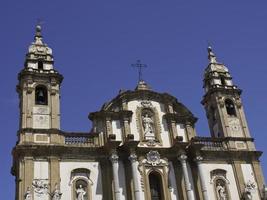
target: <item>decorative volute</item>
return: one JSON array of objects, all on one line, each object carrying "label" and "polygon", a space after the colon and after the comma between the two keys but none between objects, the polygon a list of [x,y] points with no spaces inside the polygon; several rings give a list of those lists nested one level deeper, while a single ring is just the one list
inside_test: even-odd
[{"label": "decorative volute", "polygon": [[48,47],[48,45],[43,42],[43,38],[41,32],[42,29],[40,25],[36,25],[36,30],[34,38],[34,41],[29,47],[27,55],[26,53],[25,68],[29,68],[35,70],[53,70],[53,62],[54,62],[52,53],[52,49]]}]

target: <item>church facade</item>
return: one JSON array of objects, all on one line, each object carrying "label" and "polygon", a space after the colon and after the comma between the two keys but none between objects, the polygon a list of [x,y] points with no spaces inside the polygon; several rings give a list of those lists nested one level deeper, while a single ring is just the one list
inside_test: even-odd
[{"label": "church facade", "polygon": [[210,138],[197,136],[195,125],[197,118],[181,103],[174,97],[166,93],[159,93],[152,90],[144,81],[140,80],[135,90],[121,91],[114,99],[107,103],[97,112],[90,113],[89,118],[92,122],[92,131],[87,133],[79,133],[67,132],[60,130],[60,87],[64,77],[54,68],[52,50],[42,41],[41,28],[38,24],[33,42],[30,46],[26,58],[24,67],[18,75],[17,91],[19,96],[20,120],[17,143],[13,150],[13,160],[12,173],[16,179],[16,200],[23,200],[128,200],[260,200],[265,198],[264,178],[259,160],[262,152],[256,150],[253,139],[250,134],[241,99],[241,91],[233,82],[231,75],[226,66],[218,62],[215,55],[209,46],[208,51],[209,63],[204,72],[204,88],[205,92],[202,103],[206,112],[211,134]]}]

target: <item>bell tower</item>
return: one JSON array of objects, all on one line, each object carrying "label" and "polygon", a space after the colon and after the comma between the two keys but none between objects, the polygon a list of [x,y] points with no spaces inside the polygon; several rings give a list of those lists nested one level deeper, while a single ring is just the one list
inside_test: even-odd
[{"label": "bell tower", "polygon": [[24,67],[18,75],[18,80],[17,91],[19,95],[20,105],[19,103],[20,111],[20,130],[27,129],[60,129],[60,85],[64,77],[54,69],[54,62],[51,48],[48,47],[43,41],[41,30],[41,26],[37,25],[33,43],[29,47],[28,52],[25,60]]},{"label": "bell tower", "polygon": [[217,62],[216,56],[213,52],[211,47],[208,47],[208,55],[209,63],[205,70],[204,77],[204,86],[205,94],[201,103],[203,104],[205,108],[210,130],[212,137],[238,137],[249,138],[250,135],[241,99],[241,90],[237,86],[233,84],[232,77],[227,68],[224,64]]}]

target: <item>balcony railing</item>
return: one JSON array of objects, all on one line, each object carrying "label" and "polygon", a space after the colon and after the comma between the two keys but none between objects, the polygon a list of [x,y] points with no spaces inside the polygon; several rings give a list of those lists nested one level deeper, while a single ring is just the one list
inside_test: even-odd
[{"label": "balcony railing", "polygon": [[192,139],[192,142],[195,144],[201,144],[203,145],[202,149],[205,150],[220,151],[227,150],[227,147],[225,142],[222,138],[218,138],[202,137],[196,137]]},{"label": "balcony railing", "polygon": [[64,133],[65,139],[65,144],[67,145],[82,146],[91,147],[95,147],[99,146],[98,137],[98,135],[93,133],[94,134],[88,133]]}]

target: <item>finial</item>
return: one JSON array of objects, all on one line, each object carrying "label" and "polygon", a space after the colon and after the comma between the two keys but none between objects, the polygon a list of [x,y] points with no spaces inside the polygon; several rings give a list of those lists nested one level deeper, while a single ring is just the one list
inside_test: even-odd
[{"label": "finial", "polygon": [[33,43],[41,45],[43,44],[42,40],[42,36],[41,32],[42,28],[41,25],[42,21],[39,19],[37,19],[37,23],[35,29],[35,34],[34,38],[35,42]]},{"label": "finial", "polygon": [[209,44],[207,51],[208,49],[208,58],[211,64],[212,63],[217,63],[215,54],[213,53],[212,48]]},{"label": "finial", "polygon": [[38,37],[42,37],[41,34],[41,28],[42,30],[41,25],[43,22],[42,20],[38,18],[37,21],[36,28],[36,32],[35,36]]}]

